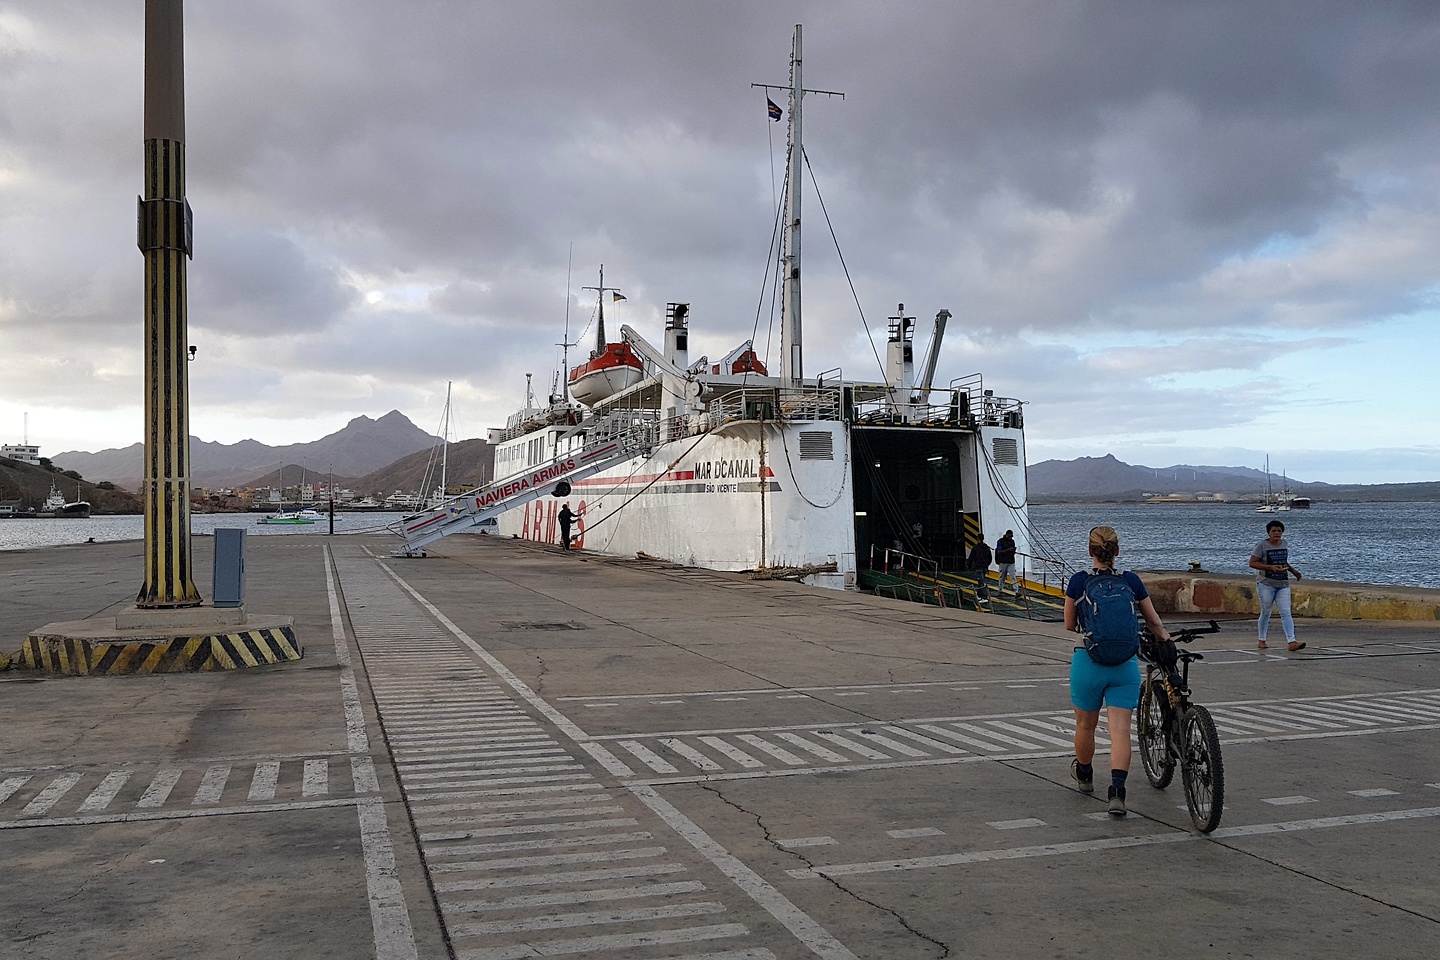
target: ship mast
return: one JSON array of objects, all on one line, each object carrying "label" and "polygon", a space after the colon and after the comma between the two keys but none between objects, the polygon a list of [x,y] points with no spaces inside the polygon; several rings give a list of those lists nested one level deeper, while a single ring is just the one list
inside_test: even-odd
[{"label": "ship mast", "polygon": [[815,93],[844,97],[842,92],[803,88],[802,25],[796,24],[794,33],[789,84],[785,87],[756,83],[751,86],[767,89],[787,89],[789,93],[788,146],[786,179],[784,251],[781,258],[783,273],[781,341],[781,379],[788,379],[791,387],[800,387],[803,382],[803,343],[801,313],[801,209],[802,201],[801,180],[804,158],[802,128],[802,104],[804,93]]},{"label": "ship mast", "polygon": [[[599,357],[604,353],[606,344],[604,321],[604,293],[608,291],[618,295],[618,288],[609,288],[604,285],[602,263],[599,273],[599,287],[583,286],[581,290],[597,290],[598,302],[597,341],[595,350],[591,353],[591,358]],[[615,299],[624,299],[622,295]]]}]

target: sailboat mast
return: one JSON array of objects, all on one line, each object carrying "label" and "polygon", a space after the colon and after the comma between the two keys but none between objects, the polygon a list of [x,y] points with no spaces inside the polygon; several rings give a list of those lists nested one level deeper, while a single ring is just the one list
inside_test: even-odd
[{"label": "sailboat mast", "polygon": [[797,23],[794,34],[791,67],[791,84],[789,106],[789,146],[786,179],[786,235],[782,306],[781,345],[781,378],[788,378],[792,387],[799,387],[803,379],[803,362],[801,312],[801,188],[803,152],[801,107],[804,93],[802,82],[802,27]]},{"label": "sailboat mast", "polygon": [[442,499],[448,494],[448,449],[450,428],[451,406],[451,392],[453,381],[447,381],[447,395],[442,422],[442,458],[441,495]]}]

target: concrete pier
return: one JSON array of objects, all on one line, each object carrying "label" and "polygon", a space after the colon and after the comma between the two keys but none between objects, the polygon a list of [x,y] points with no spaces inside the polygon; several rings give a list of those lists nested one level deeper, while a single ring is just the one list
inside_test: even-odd
[{"label": "concrete pier", "polygon": [[[1305,579],[1291,582],[1292,610],[1295,617],[1335,620],[1392,621],[1440,621],[1440,590],[1412,587],[1370,585]],[[1157,608],[1162,613],[1187,614],[1256,615],[1259,604],[1254,576],[1182,573],[1162,571],[1139,571]]]},{"label": "concrete pier", "polygon": [[[310,649],[298,664],[219,673],[60,678],[13,670],[0,673],[0,862],[0,953],[9,958],[487,958],[536,956],[793,958],[1118,955],[1175,950],[1272,957],[1434,956],[1440,949],[1440,894],[1430,877],[1440,840],[1440,623],[1302,620],[1303,654],[1253,650],[1253,618],[1229,622],[1191,671],[1197,700],[1212,706],[1224,745],[1226,804],[1221,828],[1205,840],[1190,831],[1179,782],[1155,791],[1136,764],[1129,780],[1130,817],[1117,821],[1070,784],[1069,636],[1052,626],[637,561],[619,561],[482,536],[452,536],[422,561],[389,558],[389,538],[255,537],[247,596],[258,606],[290,610]],[[129,571],[145,549],[137,542],[0,553],[0,650],[14,652],[35,623],[111,617],[134,604]],[[195,562],[208,568],[211,540],[196,538]],[[1104,908],[1089,894],[1103,878]]]}]

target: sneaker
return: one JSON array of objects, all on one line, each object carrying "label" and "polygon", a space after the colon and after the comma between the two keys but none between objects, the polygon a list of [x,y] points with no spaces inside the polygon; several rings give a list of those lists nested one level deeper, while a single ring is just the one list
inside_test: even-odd
[{"label": "sneaker", "polygon": [[1076,781],[1079,792],[1086,794],[1092,794],[1094,790],[1093,783],[1093,774],[1091,779],[1081,779],[1079,771],[1078,759],[1072,759],[1072,765],[1071,770],[1072,778]]},{"label": "sneaker", "polygon": [[1127,816],[1127,811],[1123,792],[1117,792],[1113,784],[1109,790],[1109,813],[1112,817],[1121,818]]}]

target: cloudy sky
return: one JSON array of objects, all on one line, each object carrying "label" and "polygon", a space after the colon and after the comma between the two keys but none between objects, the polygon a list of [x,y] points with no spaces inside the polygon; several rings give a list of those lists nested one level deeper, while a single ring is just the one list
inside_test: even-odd
[{"label": "cloudy sky", "polygon": [[[188,196],[196,215],[190,298],[192,432],[209,441],[303,442],[395,408],[434,431],[450,379],[460,436],[482,436],[522,402],[526,372],[548,392],[568,314],[571,336],[591,335],[597,269],[629,298],[607,314],[658,341],[667,300],[692,303],[692,355],[720,356],[753,333],[777,355],[765,278],[785,138],[752,82],[785,83],[794,23],[805,24],[805,84],[846,95],[805,99],[806,147],[830,224],[806,182],[806,370],[880,377],[864,324],[880,342],[898,302],[919,318],[921,348],[936,310],[952,310],[938,381],[979,372],[997,393],[1026,400],[1030,461],[1111,454],[1132,463],[1272,466],[1304,481],[1387,482],[1440,479],[1437,318],[1440,271],[1440,5],[1431,0],[1148,0],[942,0],[843,2],[644,0],[191,0],[186,5]],[[19,442],[25,413],[42,454],[128,445],[142,438],[141,257],[135,246],[134,198],[141,188],[143,0],[0,0],[0,440]]]}]

